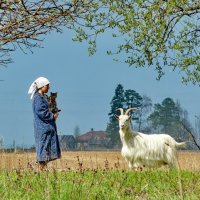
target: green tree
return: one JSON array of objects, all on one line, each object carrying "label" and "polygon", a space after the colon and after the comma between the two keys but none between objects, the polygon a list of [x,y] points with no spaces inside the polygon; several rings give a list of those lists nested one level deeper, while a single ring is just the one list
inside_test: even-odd
[{"label": "green tree", "polygon": [[23,51],[30,50],[34,47],[39,47],[44,35],[53,31],[61,33],[63,28],[72,29],[75,34],[72,40],[81,42],[85,40],[89,43],[89,54],[94,54],[96,51],[96,44],[97,36],[103,33],[107,30],[112,33],[114,39],[118,38],[117,43],[121,41],[113,52],[108,50],[108,54],[123,54],[124,62],[131,66],[140,67],[151,67],[158,72],[158,79],[164,74],[167,65],[171,71],[178,69],[184,82],[200,83],[200,56],[199,52],[200,48],[200,5],[199,0],[154,0],[150,1],[144,0],[98,0],[100,1],[92,0],[39,0],[35,1],[27,0],[2,0],[0,4],[1,8],[0,12],[1,16],[0,21],[1,25],[0,34],[0,64],[5,65],[11,61],[9,53],[19,48]]},{"label": "green tree", "polygon": [[125,58],[124,60],[128,65],[138,67],[151,67],[158,72],[158,79],[164,75],[166,67],[167,66],[170,71],[176,69],[180,72],[183,82],[187,82],[200,83],[200,56],[199,52],[200,48],[200,5],[199,0],[154,0],[150,1],[144,0],[131,0],[127,1],[123,0],[99,0],[97,4],[98,8],[95,12],[88,13],[88,17],[83,26],[90,28],[83,31],[80,27],[76,29],[77,37],[73,39],[81,41],[84,39],[88,40],[90,47],[90,52],[95,53],[97,35],[104,33],[106,29],[111,30],[113,38],[117,39],[118,44],[115,51],[108,51],[108,54],[122,54]]},{"label": "green tree", "polygon": [[197,133],[193,128],[189,120],[188,115],[188,111],[182,108],[179,101],[178,100],[177,104],[179,108],[180,116],[180,126],[178,130],[177,128],[177,138],[181,140],[190,141],[187,145],[187,149],[194,149],[192,150],[200,149],[200,147],[198,143],[198,137]]},{"label": "green tree", "polygon": [[[124,107],[125,109],[130,108],[140,108],[142,104],[142,98],[139,93],[138,94],[135,90],[129,89],[125,91],[124,95],[125,103],[125,107]],[[136,112],[135,110],[134,115],[132,115],[132,120],[136,120],[138,123],[139,119],[139,115],[137,111]],[[132,113],[131,111],[130,114]]]},{"label": "green tree", "polygon": [[129,89],[127,91],[126,89],[124,94],[125,102],[125,106],[126,110],[128,108],[136,108],[141,107],[141,104],[142,98],[135,90]]},{"label": "green tree", "polygon": [[196,116],[194,117],[196,117],[195,122],[195,127],[196,137],[199,144],[200,146],[200,115]]},{"label": "green tree", "polygon": [[146,95],[143,95],[142,98],[142,103],[140,109],[138,111],[139,118],[138,123],[138,131],[150,132],[148,131],[150,131],[148,125],[148,119],[147,121],[148,116],[151,111],[153,106],[151,98]]},{"label": "green tree", "polygon": [[180,126],[180,120],[181,120],[180,116],[180,112],[179,108],[175,102],[170,98],[165,98],[162,102],[161,104],[155,104],[153,113],[151,113],[148,119],[150,121],[151,121],[153,128],[158,132],[162,132],[174,135],[177,133],[177,130]]},{"label": "green tree", "polygon": [[80,136],[81,131],[80,130],[79,126],[77,124],[74,129],[74,134],[73,134],[76,139],[78,136]]},{"label": "green tree", "polygon": [[112,148],[114,145],[118,145],[120,141],[119,138],[119,127],[118,122],[115,117],[115,114],[119,114],[119,112],[115,111],[119,108],[123,108],[124,106],[124,89],[122,85],[120,84],[118,84],[115,90],[115,93],[112,99],[110,105],[111,103],[111,110],[109,114],[109,121],[107,125],[106,132],[107,132],[109,137],[111,138],[110,145]]},{"label": "green tree", "polygon": [[[111,139],[112,145],[115,145],[120,143],[119,133],[118,135],[119,129],[118,120],[116,120],[115,115],[120,115],[120,112],[116,111],[119,108],[128,109],[126,108],[134,107],[138,108],[141,107],[142,101],[142,97],[135,91],[130,89],[126,90],[125,91],[123,87],[120,83],[116,88],[114,97],[112,98],[111,105],[111,110],[109,114],[109,124],[108,122],[106,131]],[[138,116],[139,117],[135,112],[133,116],[132,114],[134,120],[138,120]]]},{"label": "green tree", "polygon": [[[116,110],[119,108],[124,108],[125,99],[124,98],[124,89],[122,85],[120,84],[118,84],[115,90],[115,93],[111,101],[111,110],[109,114],[109,115],[112,119],[115,112],[116,114]],[[119,112],[118,113],[119,115]]]}]

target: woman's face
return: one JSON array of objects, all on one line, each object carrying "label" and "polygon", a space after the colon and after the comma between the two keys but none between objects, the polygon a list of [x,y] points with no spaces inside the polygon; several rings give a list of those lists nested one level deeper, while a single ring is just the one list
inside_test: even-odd
[{"label": "woman's face", "polygon": [[50,88],[49,84],[47,85],[46,85],[41,88],[41,92],[44,94],[44,93],[48,93],[49,88]]}]

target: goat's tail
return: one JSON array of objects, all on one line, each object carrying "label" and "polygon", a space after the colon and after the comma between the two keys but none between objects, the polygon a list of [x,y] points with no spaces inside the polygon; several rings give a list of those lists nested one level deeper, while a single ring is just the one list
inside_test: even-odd
[{"label": "goat's tail", "polygon": [[181,143],[177,142],[175,144],[176,148],[185,148],[187,146],[187,142],[179,142]]}]

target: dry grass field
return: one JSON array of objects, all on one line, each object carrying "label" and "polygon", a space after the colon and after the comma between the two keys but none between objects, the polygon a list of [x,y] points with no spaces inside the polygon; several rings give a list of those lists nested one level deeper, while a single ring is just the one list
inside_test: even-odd
[{"label": "dry grass field", "polygon": [[[69,170],[92,169],[128,169],[127,163],[125,161],[122,157],[119,151],[67,151],[62,153],[62,158],[58,160],[49,163],[48,166],[49,169],[62,170]],[[0,163],[0,170],[9,170],[18,169],[29,170],[27,169],[37,168],[37,165],[35,163],[35,153],[29,153],[25,152],[21,153],[5,153],[3,151],[0,155],[1,162]],[[200,171],[200,152],[178,151],[178,162],[181,169],[193,170]]]}]

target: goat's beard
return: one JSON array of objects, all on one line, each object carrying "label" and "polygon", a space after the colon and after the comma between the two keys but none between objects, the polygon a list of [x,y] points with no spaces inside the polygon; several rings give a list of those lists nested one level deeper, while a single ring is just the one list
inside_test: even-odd
[{"label": "goat's beard", "polygon": [[124,131],[128,130],[128,126],[127,126],[120,127],[121,130]]}]

